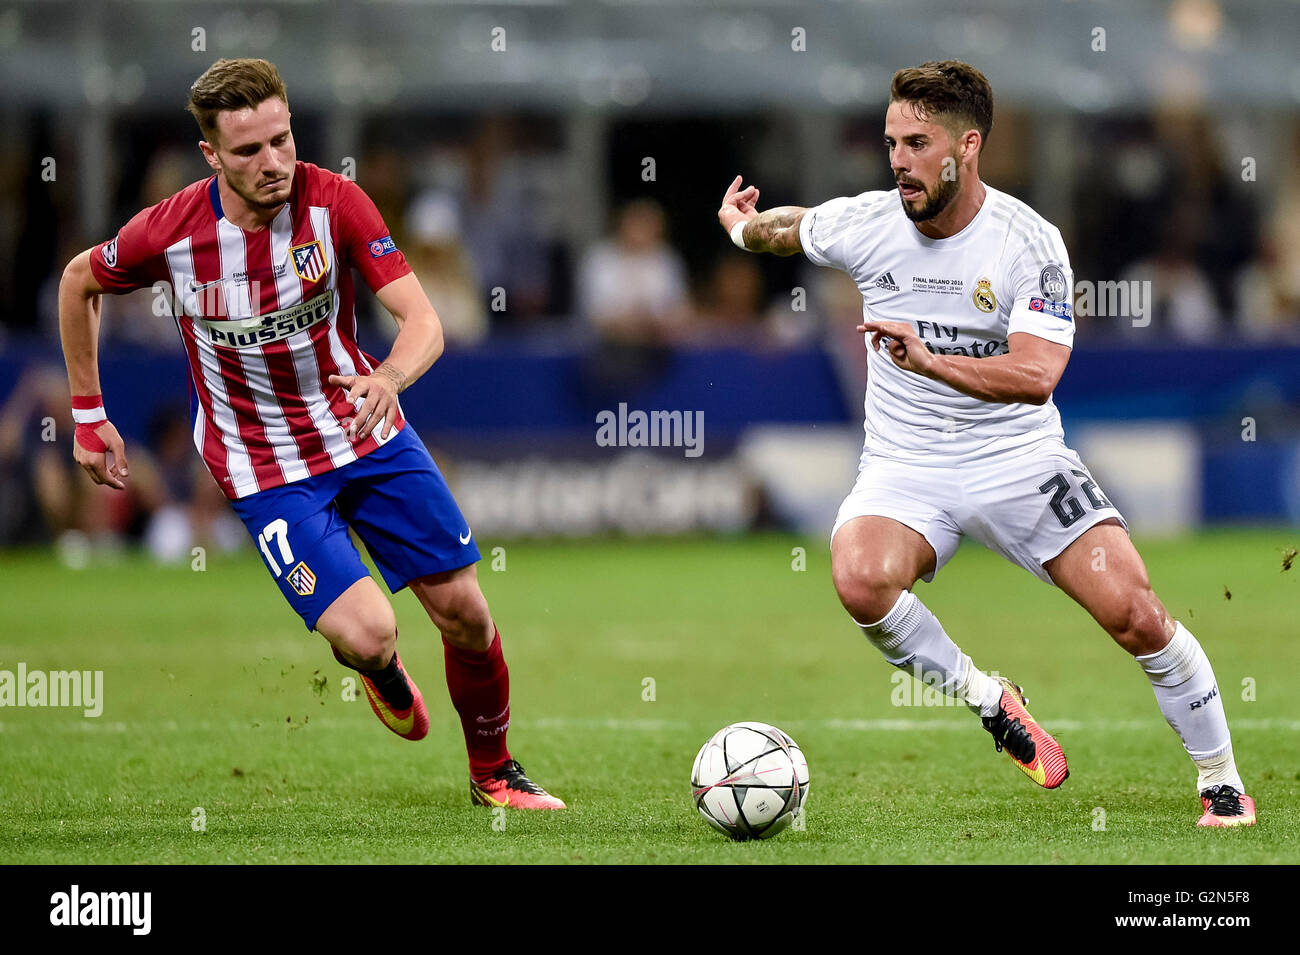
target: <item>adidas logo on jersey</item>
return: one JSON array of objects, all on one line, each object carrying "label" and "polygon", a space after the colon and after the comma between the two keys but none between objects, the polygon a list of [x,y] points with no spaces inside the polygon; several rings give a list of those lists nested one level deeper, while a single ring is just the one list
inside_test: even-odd
[{"label": "adidas logo on jersey", "polygon": [[874,285],[879,288],[890,291],[896,292],[900,290],[893,277],[891,272],[887,271],[876,279]]}]

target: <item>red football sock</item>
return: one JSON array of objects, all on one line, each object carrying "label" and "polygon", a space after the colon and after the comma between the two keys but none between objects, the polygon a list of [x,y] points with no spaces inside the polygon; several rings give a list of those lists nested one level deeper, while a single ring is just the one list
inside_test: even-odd
[{"label": "red football sock", "polygon": [[511,758],[506,743],[506,734],[510,719],[508,669],[502,653],[499,631],[494,628],[493,642],[486,651],[477,651],[455,647],[443,638],[446,678],[452,702],[460,717],[468,751],[471,775],[475,780],[484,781]]}]

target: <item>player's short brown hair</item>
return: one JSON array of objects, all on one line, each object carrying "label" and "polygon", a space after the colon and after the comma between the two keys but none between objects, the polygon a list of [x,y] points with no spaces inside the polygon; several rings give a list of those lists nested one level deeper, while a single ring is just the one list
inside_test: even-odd
[{"label": "player's short brown hair", "polygon": [[955,60],[927,62],[917,67],[902,69],[895,73],[891,84],[890,101],[910,103],[923,119],[934,119],[956,136],[974,127],[981,135],[981,151],[993,124],[993,96],[990,84],[981,72],[968,64]]},{"label": "player's short brown hair", "polygon": [[278,97],[288,106],[286,87],[276,67],[266,59],[238,59],[222,58],[213,63],[191,86],[187,109],[195,118],[205,139],[215,143],[217,115],[224,110],[253,109],[269,98]]}]

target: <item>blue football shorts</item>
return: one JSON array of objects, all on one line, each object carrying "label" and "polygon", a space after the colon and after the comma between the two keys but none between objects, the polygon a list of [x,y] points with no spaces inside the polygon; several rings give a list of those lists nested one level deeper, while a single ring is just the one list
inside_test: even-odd
[{"label": "blue football shorts", "polygon": [[350,527],[362,540],[389,588],[394,593],[420,577],[474,564],[481,556],[471,532],[439,470],[409,423],[379,448],[340,468],[245,497],[231,502],[288,602],[311,631],[330,604],[368,572],[349,534]]}]

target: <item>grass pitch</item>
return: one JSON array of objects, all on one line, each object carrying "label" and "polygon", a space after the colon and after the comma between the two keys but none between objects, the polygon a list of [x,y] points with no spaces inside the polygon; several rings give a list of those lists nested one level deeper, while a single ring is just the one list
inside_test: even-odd
[{"label": "grass pitch", "polygon": [[[1003,671],[1026,687],[1035,716],[1061,739],[1072,776],[1058,792],[1041,791],[1022,776],[963,707],[896,705],[925,699],[904,686],[846,618],[831,588],[825,542],[770,536],[731,540],[504,544],[505,569],[480,564],[480,576],[503,634],[512,680],[511,748],[532,776],[571,805],[564,814],[507,814],[499,832],[489,811],[469,805],[463,739],[443,686],[440,642],[409,593],[397,597],[403,659],[431,706],[430,737],[415,745],[385,731],[363,700],[344,701],[340,681],[348,674],[290,612],[254,555],[209,563],[204,573],[130,560],[74,573],[44,554],[0,555],[0,670],[103,670],[105,703],[98,719],[69,708],[0,708],[0,861],[10,863],[837,862],[1252,863],[1300,861],[1300,648],[1295,640],[1300,570],[1282,571],[1284,552],[1300,535],[1290,530],[1211,533],[1173,541],[1139,542],[1158,594],[1201,640],[1214,664],[1234,734],[1238,763],[1262,814],[1254,830],[1199,831],[1193,771],[1139,668],[1068,598],[978,547],[967,546],[921,596],[980,667]],[[705,826],[689,799],[689,771],[696,750],[718,727],[745,718],[774,723],[793,735],[809,757],[812,784],[805,829],[759,843],[732,844]],[[806,548],[806,570],[795,570],[798,546]]]}]

